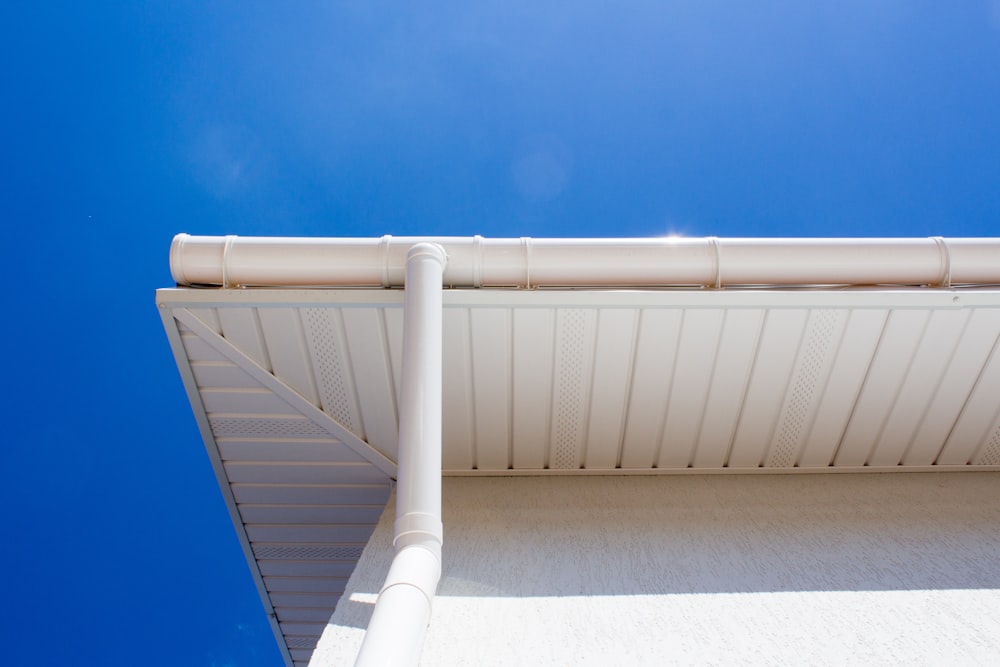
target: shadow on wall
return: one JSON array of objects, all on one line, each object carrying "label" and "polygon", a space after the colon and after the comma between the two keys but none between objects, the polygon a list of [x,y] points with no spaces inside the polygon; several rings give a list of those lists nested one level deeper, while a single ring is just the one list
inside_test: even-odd
[{"label": "shadow on wall", "polygon": [[439,596],[595,596],[804,591],[860,591],[1000,588],[1000,473],[898,473],[880,474],[449,479],[445,481],[445,565]]},{"label": "shadow on wall", "polygon": [[[1000,588],[1000,473],[946,473],[463,478],[444,479],[445,564],[437,596],[520,597],[612,596],[813,591],[890,591]],[[364,629],[390,562],[393,504],[391,500],[334,616],[334,622]]]}]

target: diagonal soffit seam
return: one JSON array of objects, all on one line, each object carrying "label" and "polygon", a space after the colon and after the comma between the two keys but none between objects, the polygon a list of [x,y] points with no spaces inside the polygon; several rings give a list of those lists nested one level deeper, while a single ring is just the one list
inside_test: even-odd
[{"label": "diagonal soffit seam", "polygon": [[296,391],[287,385],[205,324],[186,308],[174,308],[173,316],[190,329],[201,339],[287,403],[380,470],[393,478],[396,476],[396,464],[375,449]]}]

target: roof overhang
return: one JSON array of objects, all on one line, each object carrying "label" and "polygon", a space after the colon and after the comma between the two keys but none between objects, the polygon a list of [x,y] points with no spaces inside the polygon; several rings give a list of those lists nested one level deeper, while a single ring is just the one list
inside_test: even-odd
[{"label": "roof overhang", "polygon": [[[1000,464],[999,404],[1000,358],[994,353],[1000,328],[1000,290],[871,289],[824,291],[716,291],[447,290],[444,295],[444,474],[582,474],[917,469]],[[402,334],[402,290],[208,290],[174,289],[157,293],[167,324],[178,329],[178,362],[194,374],[192,401],[214,436],[246,429],[334,440],[365,469],[392,477],[396,452],[396,415]]]},{"label": "roof overhang", "polygon": [[[945,470],[1000,470],[1000,290],[984,287],[943,288],[899,287],[795,289],[775,287],[754,289],[447,289],[444,293],[443,473],[447,475],[520,475],[778,473]],[[191,403],[248,560],[289,661],[306,662],[389,495],[395,473],[403,311],[402,289],[283,288],[160,289],[157,300]],[[935,254],[937,277],[955,256]]]}]

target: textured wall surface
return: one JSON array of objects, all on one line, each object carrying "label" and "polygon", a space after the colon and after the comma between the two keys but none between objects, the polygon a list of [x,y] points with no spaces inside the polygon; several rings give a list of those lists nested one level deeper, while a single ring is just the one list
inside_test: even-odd
[{"label": "textured wall surface", "polygon": [[[444,488],[444,571],[421,659],[421,665],[712,664],[769,663],[794,664],[997,664],[1000,660],[1000,473],[896,473],[886,474],[618,477],[446,478]],[[390,503],[313,657],[312,666],[352,664],[391,557],[392,507]]]}]

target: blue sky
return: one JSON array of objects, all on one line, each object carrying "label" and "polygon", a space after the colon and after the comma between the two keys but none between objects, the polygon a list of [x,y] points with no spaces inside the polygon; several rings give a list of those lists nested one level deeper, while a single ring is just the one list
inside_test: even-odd
[{"label": "blue sky", "polygon": [[4,3],[0,10],[0,120],[5,293],[6,435],[0,448],[4,591],[0,661],[6,664],[126,664],[236,666],[279,664],[280,659],[205,455],[153,302],[153,289],[171,284],[166,253],[174,233],[264,235],[482,234],[489,236],[929,236],[996,236],[1000,210],[1000,1],[849,0],[837,2],[514,2],[501,3],[201,2]]}]

